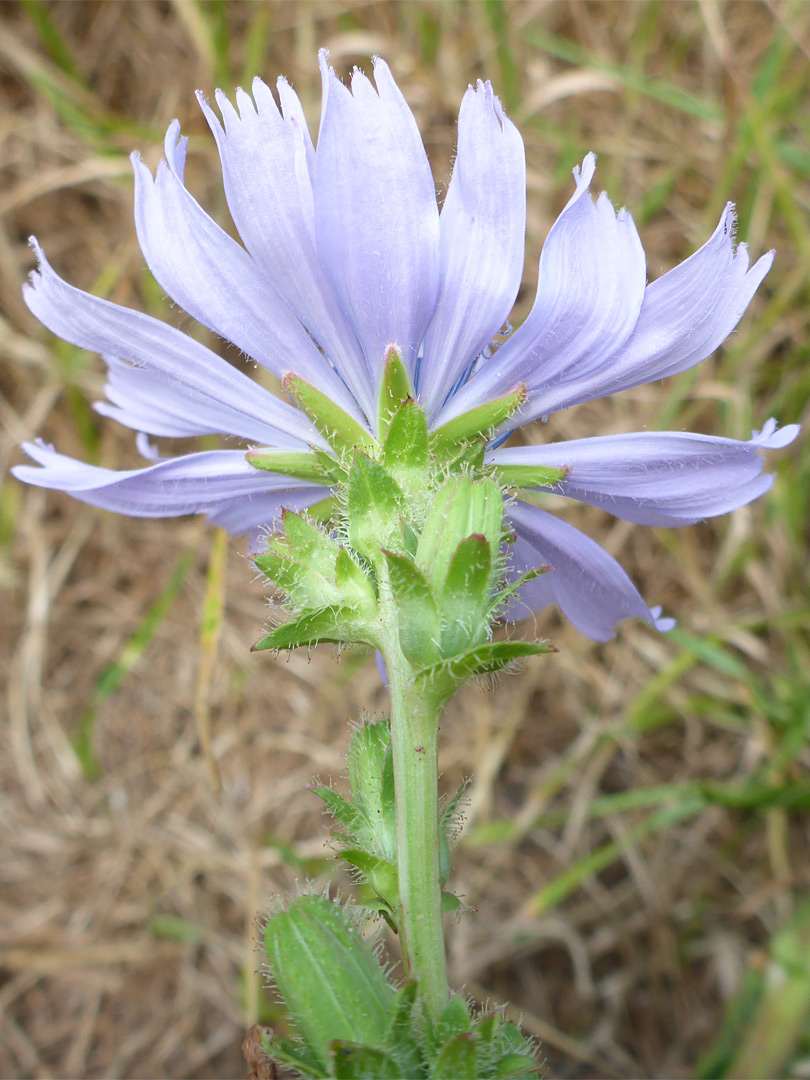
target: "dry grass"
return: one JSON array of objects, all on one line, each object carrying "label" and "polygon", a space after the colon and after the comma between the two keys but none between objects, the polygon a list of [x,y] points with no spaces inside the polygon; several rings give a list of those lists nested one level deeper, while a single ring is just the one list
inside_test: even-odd
[{"label": "dry grass", "polygon": [[[745,437],[769,415],[800,421],[807,400],[810,153],[808,119],[810,4],[779,2],[335,3],[33,2],[0,6],[0,250],[2,469],[20,459],[17,442],[37,432],[64,452],[125,468],[137,462],[131,433],[97,421],[86,404],[101,395],[102,361],[55,342],[25,310],[19,288],[33,262],[25,238],[36,231],[54,264],[72,283],[185,325],[145,272],[132,225],[128,151],[138,149],[155,165],[166,125],[176,115],[192,135],[190,181],[204,204],[226,221],[216,156],[192,92],[286,72],[315,120],[319,93],[314,50],[326,44],[339,68],[385,54],[417,114],[440,186],[447,180],[457,106],[466,83],[481,73],[492,77],[526,138],[529,166],[529,255],[523,309],[530,303],[540,241],[570,191],[570,167],[589,147],[600,153],[600,181],[638,218],[653,277],[707,237],[726,198],[736,198],[754,255],[776,246],[779,260],[729,348],[692,374],[556,417],[553,432],[571,437],[651,426],[689,428]],[[0,1073],[7,1077],[238,1077],[246,1074],[240,1046],[246,1023],[280,1016],[259,985],[253,926],[271,894],[330,871],[322,817],[306,782],[342,772],[348,718],[385,707],[373,663],[349,655],[337,666],[327,650],[279,660],[247,654],[265,617],[265,599],[234,543],[225,568],[225,615],[211,676],[212,641],[201,644],[201,613],[218,539],[198,521],[152,522],[115,517],[8,480],[0,496],[0,569],[9,696],[0,759]],[[472,773],[470,817],[452,883],[476,910],[449,929],[452,980],[482,998],[510,999],[543,1042],[551,1076],[690,1076],[717,1034],[730,1001],[767,966],[769,945],[810,891],[806,738],[810,709],[806,524],[810,456],[802,444],[781,455],[772,496],[728,518],[676,533],[633,528],[595,512],[570,513],[621,558],[648,600],[679,616],[681,632],[665,639],[633,624],[600,648],[545,612],[540,627],[562,650],[486,693],[469,687],[450,705],[441,756],[447,786]],[[800,1025],[781,1039],[780,1075],[806,1076],[810,1041]],[[195,726],[195,708],[209,716],[222,791],[213,790]],[[756,1000],[744,1022],[758,1024]]]}]

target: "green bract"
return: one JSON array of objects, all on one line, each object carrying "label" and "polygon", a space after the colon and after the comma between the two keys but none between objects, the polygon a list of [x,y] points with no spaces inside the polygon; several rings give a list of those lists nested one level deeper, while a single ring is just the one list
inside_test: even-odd
[{"label": "green bract", "polygon": [[464,413],[433,431],[431,438],[432,449],[435,453],[452,457],[458,445],[481,439],[485,440],[507,420],[516,413],[526,398],[526,389],[522,385],[509,393],[489,401]]},{"label": "green bract", "polygon": [[413,680],[440,704],[467,678],[496,671],[522,656],[548,651],[545,645],[489,641],[492,622],[518,584],[504,585],[504,500],[514,486],[551,486],[565,475],[563,470],[486,466],[484,458],[485,439],[518,409],[525,396],[522,387],[429,433],[424,411],[414,399],[409,373],[393,346],[388,351],[379,391],[376,438],[317,389],[290,374],[284,384],[329,444],[331,452],[252,451],[248,459],[257,467],[326,484],[335,492],[329,524],[319,523],[313,516],[284,512],[281,532],[269,538],[264,552],[254,558],[257,566],[284,595],[292,618],[265,636],[255,649],[307,648],[320,642],[368,644],[385,653],[397,647],[412,671]]},{"label": "green bract", "polygon": [[292,372],[288,372],[283,379],[284,388],[308,416],[330,445],[338,454],[360,448],[372,453],[377,445],[376,441],[360,423],[354,419],[322,392]]}]

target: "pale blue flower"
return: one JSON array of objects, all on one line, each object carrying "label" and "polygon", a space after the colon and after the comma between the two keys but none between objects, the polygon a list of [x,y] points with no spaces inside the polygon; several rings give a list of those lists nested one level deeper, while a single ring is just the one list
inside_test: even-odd
[{"label": "pale blue flower", "polygon": [[[156,176],[134,155],[137,236],[150,269],[166,293],[187,313],[279,377],[293,370],[369,427],[374,423],[377,385],[387,345],[396,344],[411,369],[418,397],[434,427],[522,384],[526,401],[489,451],[490,462],[566,467],[569,475],[553,490],[637,523],[678,526],[730,511],[768,491],[774,477],[762,474],[762,450],[789,444],[799,429],[769,422],[747,442],[675,432],[629,434],[513,448],[501,445],[509,430],[567,407],[682,372],[707,358],[733,330],[772,263],[772,252],[750,267],[746,245],[734,243],[734,209],[728,205],[713,236],[690,259],[648,285],[644,253],[631,215],[589,192],[596,162],[591,153],[574,173],[576,189],[542,247],[536,302],[526,320],[503,344],[489,347],[509,318],[522,279],[525,223],[524,143],[487,82],[467,89],[459,113],[457,157],[440,215],[428,160],[414,119],[385,62],[374,60],[375,86],[357,70],[348,89],[337,79],[322,52],[323,102],[317,149],[312,144],[299,100],[283,78],[277,84],[280,109],[270,89],[257,78],[252,97],[238,89],[235,106],[217,91],[221,120],[200,95],[200,103],[219,146],[228,205],[244,246],[229,237],[196,202],[183,181],[186,142],[176,121],[169,128]],[[232,532],[255,535],[286,506],[300,510],[329,494],[325,487],[254,469],[244,458],[247,447],[326,448],[306,416],[178,329],[72,288],[56,275],[37,246],[39,265],[24,293],[29,308],[51,331],[77,346],[101,353],[110,368],[106,397],[96,410],[137,431],[146,456],[155,456],[146,436],[177,437],[222,433],[242,441],[246,447],[194,453],[122,472],[86,465],[37,442],[24,448],[39,466],[17,466],[18,478],[121,513],[152,518],[199,512]],[[588,537],[545,510],[517,501],[508,511],[516,532],[514,570],[548,562],[555,569],[524,587],[521,602],[536,609],[554,601],[582,632],[605,641],[620,618],[635,614],[664,629],[672,623],[647,606],[620,566]]]}]

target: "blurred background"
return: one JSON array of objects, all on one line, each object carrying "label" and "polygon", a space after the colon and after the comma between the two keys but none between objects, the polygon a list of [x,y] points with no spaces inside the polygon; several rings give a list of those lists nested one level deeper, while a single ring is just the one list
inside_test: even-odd
[{"label": "blurred background", "polygon": [[[73,284],[199,333],[149,276],[135,241],[129,153],[137,148],[154,168],[167,124],[176,116],[190,138],[189,185],[206,208],[230,230],[215,147],[193,95],[287,74],[316,126],[320,94],[315,50],[326,45],[339,72],[383,54],[418,118],[441,197],[450,175],[458,104],[469,81],[488,76],[526,140],[529,196],[526,276],[517,315],[531,306],[541,241],[572,190],[571,169],[589,149],[598,152],[597,186],[634,213],[654,279],[707,239],[730,198],[754,258],[775,247],[776,264],[726,348],[691,373],[558,415],[543,437],[573,437],[641,429],[687,429],[746,438],[769,417],[800,423],[807,408],[810,259],[810,4],[797,0],[332,2],[6,0],[0,7],[0,411],[0,572],[6,713],[0,756],[0,1073],[6,1077],[244,1077],[243,1032],[256,1021],[284,1028],[283,1012],[262,982],[255,927],[271,896],[334,872],[319,802],[303,789],[315,777],[342,777],[349,721],[386,708],[373,660],[361,654],[272,657],[247,652],[267,617],[267,600],[240,545],[193,519],[150,521],[117,517],[7,478],[22,439],[40,435],[66,453],[116,468],[139,466],[133,434],[92,413],[105,379],[103,361],[54,339],[27,313],[19,290],[34,262],[26,238],[36,232],[55,268]],[[804,439],[768,460],[779,476],[770,495],[730,516],[678,531],[637,528],[575,505],[564,512],[620,559],[647,599],[679,619],[669,636],[626,622],[608,645],[593,644],[548,610],[536,627],[561,649],[490,687],[467,687],[451,704],[442,732],[441,766],[446,790],[473,776],[452,885],[476,911],[449,925],[451,981],[481,1003],[509,1001],[542,1045],[549,1077],[810,1077],[810,600],[807,535],[810,448]]]}]

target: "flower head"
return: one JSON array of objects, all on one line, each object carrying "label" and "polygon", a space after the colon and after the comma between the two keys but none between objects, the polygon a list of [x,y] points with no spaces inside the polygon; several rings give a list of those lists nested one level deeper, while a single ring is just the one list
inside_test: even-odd
[{"label": "flower head", "polygon": [[733,330],[772,263],[772,252],[750,266],[745,244],[735,244],[733,206],[727,206],[713,235],[691,258],[648,285],[644,253],[632,217],[589,193],[596,162],[591,153],[574,172],[575,190],[542,247],[535,305],[517,332],[492,345],[509,316],[522,279],[525,221],[524,144],[487,81],[466,90],[459,114],[457,155],[441,214],[417,125],[384,60],[374,60],[374,82],[355,70],[349,88],[339,81],[322,51],[323,105],[316,149],[310,137],[299,100],[285,79],[277,82],[278,101],[259,78],[233,102],[217,90],[218,115],[200,94],[200,103],[219,147],[228,206],[244,247],[207,216],[183,183],[186,141],[172,122],[156,176],[134,155],[136,229],[147,264],[166,293],[193,318],[283,379],[293,402],[275,396],[193,338],[160,321],[73,289],[57,276],[35,243],[40,266],[25,289],[26,304],[49,329],[73,344],[102,354],[110,371],[101,413],[137,431],[145,456],[155,456],[146,437],[180,437],[219,433],[241,439],[246,447],[196,452],[122,472],[83,464],[39,442],[24,447],[37,464],[15,467],[18,478],[121,513],[152,518],[199,512],[233,533],[254,535],[277,520],[282,508],[302,510],[330,497],[334,448],[313,401],[332,403],[349,440],[373,452],[380,434],[379,391],[390,347],[404,361],[409,387],[435,438],[457,430],[491,435],[485,464],[516,492],[505,510],[514,532],[513,572],[546,563],[554,569],[522,586],[523,610],[555,602],[582,632],[605,641],[618,619],[635,614],[664,629],[671,624],[645,603],[622,569],[596,543],[540,505],[549,491],[592,504],[633,523],[681,526],[740,507],[769,489],[773,477],[762,474],[762,451],[789,444],[799,429],[769,421],[748,442],[679,432],[636,433],[515,447],[502,445],[514,428],[568,407],[684,371],[708,357]]}]

